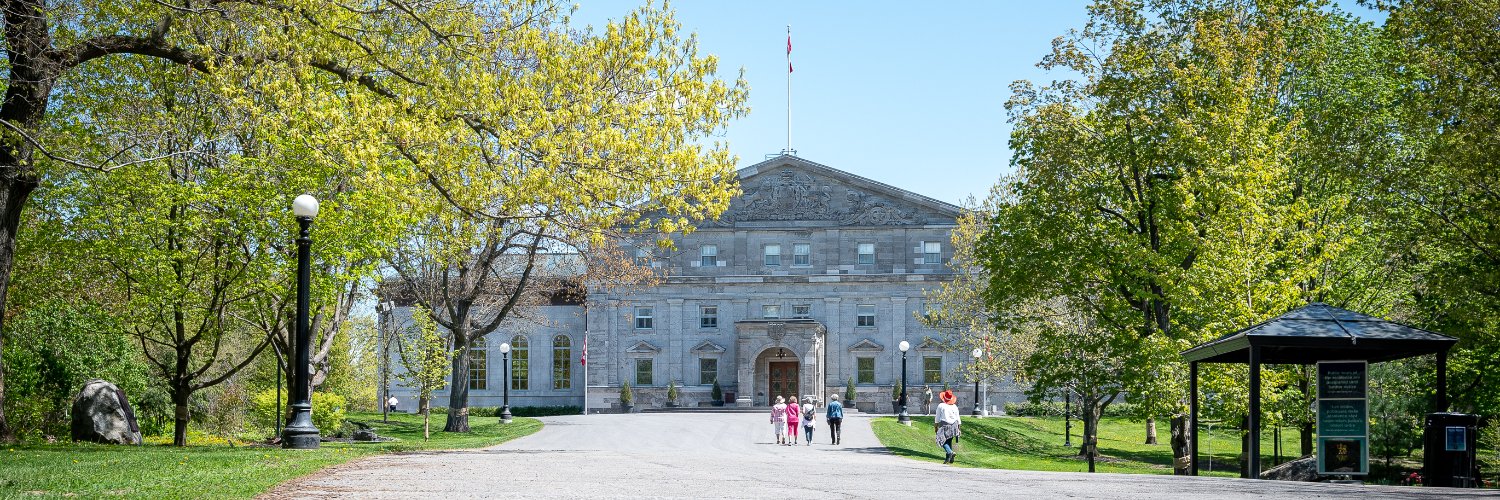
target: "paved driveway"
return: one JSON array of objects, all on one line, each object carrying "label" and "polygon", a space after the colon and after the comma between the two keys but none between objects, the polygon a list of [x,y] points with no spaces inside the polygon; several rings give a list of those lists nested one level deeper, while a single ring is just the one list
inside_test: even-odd
[{"label": "paved driveway", "polygon": [[1203,499],[1224,500],[1246,498],[1500,498],[1490,491],[1288,483],[1215,478],[1013,471],[951,467],[887,454],[871,432],[867,415],[846,418],[843,445],[831,446],[822,428],[813,446],[776,446],[765,414],[636,414],[551,417],[542,419],[547,427],[535,434],[483,450],[402,454],[365,458],[283,485],[266,496],[294,498],[721,498],[940,498]]}]

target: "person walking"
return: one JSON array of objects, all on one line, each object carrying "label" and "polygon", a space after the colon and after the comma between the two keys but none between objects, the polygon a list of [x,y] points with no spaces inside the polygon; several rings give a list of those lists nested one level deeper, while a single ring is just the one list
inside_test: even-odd
[{"label": "person walking", "polygon": [[391,412],[395,412],[398,404],[398,400],[395,396],[391,396],[387,402],[389,411]]},{"label": "person walking", "polygon": [[806,445],[810,447],[814,436],[816,411],[815,404],[811,399],[802,406],[803,413],[802,418],[803,431],[805,432]]},{"label": "person walking", "polygon": [[786,423],[789,440],[786,444],[790,446],[795,444],[799,441],[798,432],[801,410],[798,404],[798,397],[792,396],[786,406],[786,411],[787,419]]},{"label": "person walking", "polygon": [[945,452],[944,464],[952,464],[956,456],[952,444],[960,434],[960,413],[956,405],[956,397],[951,390],[945,390],[939,395],[941,402],[936,409],[934,424],[936,442]]},{"label": "person walking", "polygon": [[841,425],[844,417],[843,412],[843,408],[838,395],[830,395],[830,402],[826,409],[826,413],[825,417],[828,423],[831,444],[837,445],[840,441]]},{"label": "person walking", "polygon": [[777,396],[774,404],[771,409],[770,419],[774,430],[778,445],[785,444],[787,435],[787,406],[781,396]]}]

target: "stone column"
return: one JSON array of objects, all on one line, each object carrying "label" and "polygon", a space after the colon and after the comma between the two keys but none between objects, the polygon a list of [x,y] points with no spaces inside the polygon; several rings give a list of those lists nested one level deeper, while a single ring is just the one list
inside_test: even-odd
[{"label": "stone column", "polygon": [[[828,382],[837,388],[837,393],[842,395],[843,385],[847,379],[852,374],[845,371],[847,352],[843,349],[855,339],[846,338],[844,329],[842,328],[844,315],[841,309],[841,298],[835,297],[829,297],[825,299],[825,317],[823,322],[826,329],[824,336],[824,348],[827,352],[828,366],[824,368],[831,375]],[[834,388],[830,387],[830,394],[835,393]]]}]

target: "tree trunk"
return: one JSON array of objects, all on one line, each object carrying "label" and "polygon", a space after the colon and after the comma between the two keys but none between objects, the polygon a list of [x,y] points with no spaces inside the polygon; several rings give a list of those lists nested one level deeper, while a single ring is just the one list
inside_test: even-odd
[{"label": "tree trunk", "polygon": [[430,440],[430,400],[425,397],[421,399],[420,406],[424,422],[424,441]]},{"label": "tree trunk", "polygon": [[1159,444],[1157,435],[1156,422],[1154,417],[1148,417],[1146,423],[1146,438],[1144,444],[1151,445]]},{"label": "tree trunk", "polygon": [[470,367],[469,348],[469,342],[461,332],[456,332],[454,336],[455,343],[453,352],[449,400],[447,419],[443,431],[448,432],[469,432],[468,411],[468,399]]},{"label": "tree trunk", "polygon": [[1307,456],[1313,454],[1313,446],[1314,422],[1302,422],[1299,429],[1300,433],[1300,446],[1301,456]]},{"label": "tree trunk", "polygon": [[1240,469],[1240,477],[1245,478],[1249,478],[1249,458],[1250,438],[1249,421],[1248,417],[1242,417],[1240,424],[1241,444],[1241,451],[1239,455]]},{"label": "tree trunk", "polygon": [[1084,423],[1084,429],[1081,443],[1079,457],[1099,456],[1097,445],[1098,426],[1102,413],[1102,409],[1097,400],[1093,400],[1086,406],[1086,411],[1082,412]]},{"label": "tree trunk", "polygon": [[173,384],[171,397],[174,404],[174,430],[173,445],[180,447],[186,446],[186,433],[189,422],[190,413],[189,412],[188,401],[191,394],[191,389],[184,384]]},{"label": "tree trunk", "polygon": [[1173,465],[1174,475],[1189,475],[1191,471],[1191,463],[1193,452],[1191,448],[1192,431],[1189,427],[1189,420],[1187,415],[1177,415],[1170,420],[1171,434],[1171,444],[1175,460]]},{"label": "tree trunk", "polygon": [[[6,162],[0,167],[6,170],[0,174],[0,214],[0,312],[5,311],[5,307],[10,275],[12,270],[17,233],[20,225],[20,218],[25,201],[37,184],[34,179],[15,175],[20,167],[14,166],[17,159],[7,153],[0,153],[0,162]],[[5,400],[5,365],[0,360],[0,442],[14,442],[14,432],[8,424],[4,412]],[[0,334],[0,353],[4,348],[4,336]],[[0,328],[3,328],[4,314],[0,314]]]}]

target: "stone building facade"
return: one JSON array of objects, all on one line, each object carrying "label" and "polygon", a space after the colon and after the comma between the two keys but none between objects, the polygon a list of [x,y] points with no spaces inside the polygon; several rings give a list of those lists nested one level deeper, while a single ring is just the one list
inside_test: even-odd
[{"label": "stone building facade", "polygon": [[[889,411],[892,389],[901,378],[900,341],[908,341],[907,376],[914,408],[919,408],[923,385],[938,393],[946,382],[972,406],[972,380],[957,373],[970,361],[967,354],[943,350],[943,334],[920,324],[925,292],[952,278],[946,263],[952,254],[950,236],[960,212],[959,207],[793,156],[783,155],[739,170],[742,193],[720,219],[703,224],[693,234],[677,236],[670,251],[646,242],[635,243],[636,256],[662,269],[666,277],[654,287],[623,293],[590,291],[584,303],[548,306],[546,326],[516,327],[493,333],[474,359],[484,366],[471,382],[471,406],[499,406],[504,381],[511,381],[510,405],[587,405],[591,411],[618,409],[621,383],[631,383],[637,407],[664,406],[669,383],[679,387],[679,405],[707,405],[715,379],[735,406],[765,406],[776,396],[812,396],[822,401],[854,382],[861,408]],[[497,346],[503,341],[526,349],[513,351],[511,377],[505,377]],[[403,324],[409,311],[400,308],[388,319]],[[589,346],[587,366],[580,364],[585,335]],[[407,407],[410,393],[398,387],[393,390]]]}]

